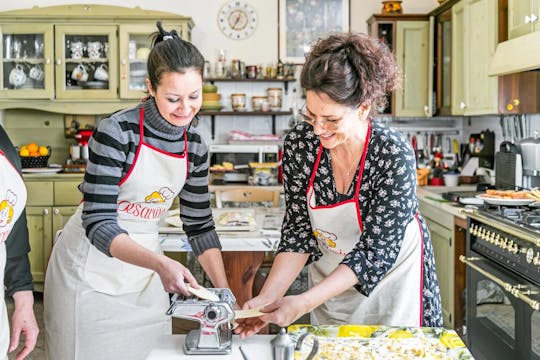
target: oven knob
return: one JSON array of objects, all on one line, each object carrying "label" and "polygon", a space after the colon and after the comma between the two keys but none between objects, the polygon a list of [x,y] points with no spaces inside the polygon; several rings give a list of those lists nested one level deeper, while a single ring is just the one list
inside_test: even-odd
[{"label": "oven knob", "polygon": [[503,249],[506,249],[507,241],[508,243],[508,238],[504,238],[501,242],[499,246]]},{"label": "oven knob", "polygon": [[533,248],[528,248],[526,254],[526,260],[529,264],[533,262],[534,255],[534,251]]},{"label": "oven knob", "polygon": [[469,228],[469,231],[471,235],[475,235],[475,225],[473,224],[471,224]]},{"label": "oven knob", "polygon": [[501,239],[501,235],[499,234],[496,235],[496,240],[494,242],[495,245],[498,246],[500,245],[502,240]]},{"label": "oven knob", "polygon": [[480,230],[479,236],[480,238],[485,240],[485,235],[486,229],[482,227]]},{"label": "oven knob", "polygon": [[533,260],[533,264],[536,265],[540,265],[540,252],[537,252],[537,253],[534,259]]},{"label": "oven knob", "polygon": [[514,247],[514,243],[513,240],[509,240],[506,248],[509,252],[512,252]]},{"label": "oven knob", "polygon": [[512,252],[510,253],[517,254],[518,254],[519,250],[519,247],[517,243],[515,243],[514,242],[513,247],[510,251]]}]

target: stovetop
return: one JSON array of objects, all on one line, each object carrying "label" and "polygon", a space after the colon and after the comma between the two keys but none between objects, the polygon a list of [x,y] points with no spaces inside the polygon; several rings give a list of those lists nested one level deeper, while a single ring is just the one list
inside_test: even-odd
[{"label": "stovetop", "polygon": [[513,226],[531,233],[534,234],[540,238],[540,207],[534,206],[513,206],[491,205],[484,204],[483,206],[478,209],[478,212],[493,219],[493,220],[501,222],[509,226]]}]

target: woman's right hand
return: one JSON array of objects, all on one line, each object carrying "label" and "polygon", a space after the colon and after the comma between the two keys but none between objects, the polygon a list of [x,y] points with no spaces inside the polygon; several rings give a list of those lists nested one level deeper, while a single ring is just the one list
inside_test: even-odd
[{"label": "woman's right hand", "polygon": [[194,288],[200,288],[195,278],[187,268],[180,263],[164,255],[161,255],[160,264],[157,270],[157,272],[162,282],[164,290],[169,293],[178,293],[186,295],[190,295],[190,294],[186,287],[186,282]]},{"label": "woman's right hand", "polygon": [[[250,336],[255,334],[269,323],[263,321],[258,317],[253,318],[249,318],[234,320],[236,321],[236,325],[234,329],[234,333],[241,335],[242,338]],[[264,313],[264,308],[278,300],[264,295],[259,295],[244,303],[242,309],[246,310],[251,309],[257,309]]]}]

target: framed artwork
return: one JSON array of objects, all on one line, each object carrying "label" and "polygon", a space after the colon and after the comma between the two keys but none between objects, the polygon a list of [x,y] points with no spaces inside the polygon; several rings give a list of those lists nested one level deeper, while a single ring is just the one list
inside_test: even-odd
[{"label": "framed artwork", "polygon": [[305,60],[305,53],[308,52],[313,42],[319,38],[327,35],[333,32],[345,32],[349,31],[350,25],[349,12],[350,14],[350,0],[279,0],[278,35],[278,58],[283,62],[290,62],[298,64],[303,64]]}]

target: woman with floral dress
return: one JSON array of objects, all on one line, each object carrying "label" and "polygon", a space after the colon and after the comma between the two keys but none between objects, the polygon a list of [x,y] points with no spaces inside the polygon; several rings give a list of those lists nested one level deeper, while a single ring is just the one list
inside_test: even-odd
[{"label": "woman with floral dress", "polygon": [[[415,155],[410,145],[400,133],[370,118],[384,104],[386,94],[398,87],[400,74],[391,51],[377,39],[361,34],[344,33],[332,35],[317,42],[307,57],[301,76],[301,84],[306,90],[305,120],[289,132],[284,143],[283,167],[286,209],[278,252],[267,280],[259,295],[245,304],[243,308],[261,308],[267,315],[242,321],[236,331],[243,336],[250,336],[270,322],[284,327],[310,311],[312,324],[366,324],[398,326],[442,326],[441,302],[430,236],[424,220],[417,210]],[[308,291],[298,295],[284,296],[287,290],[306,264],[309,277]]]}]

